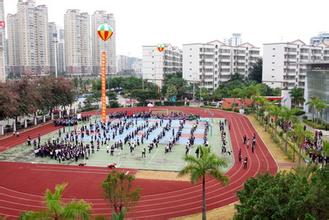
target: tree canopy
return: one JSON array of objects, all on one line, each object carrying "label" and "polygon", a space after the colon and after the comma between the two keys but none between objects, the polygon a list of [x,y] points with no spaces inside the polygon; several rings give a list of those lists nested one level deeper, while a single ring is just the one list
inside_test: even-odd
[{"label": "tree canopy", "polygon": [[251,178],[244,184],[244,189],[237,193],[240,200],[240,204],[236,205],[236,211],[235,220],[244,219],[329,219],[329,211],[328,207],[329,203],[329,165],[327,165],[322,169],[314,171],[313,167],[299,168],[299,171],[293,172],[281,172],[274,176],[267,174],[259,176],[255,178]]},{"label": "tree canopy", "polygon": [[103,184],[102,184],[106,198],[107,198],[112,208],[112,219],[123,219],[126,214],[129,210],[131,208],[136,205],[140,197],[140,188],[133,188],[132,184],[135,179],[136,178],[132,175],[121,172],[116,172],[118,171],[113,170],[107,177]]},{"label": "tree canopy", "polygon": [[39,211],[29,211],[22,214],[19,219],[22,220],[41,220],[39,219],[48,220],[73,220],[77,219],[86,220],[90,219],[91,211],[91,205],[83,200],[76,201],[76,200],[66,203],[63,200],[63,194],[65,187],[66,189],[67,184],[62,184],[60,185],[56,185],[54,192],[48,189],[46,191],[44,196],[45,200],[46,209]]},{"label": "tree canopy", "polygon": [[73,85],[71,80],[63,78],[46,77],[42,77],[37,79],[25,78],[9,81],[5,83],[0,83],[0,119],[11,118],[24,115],[34,114],[38,111],[45,113],[51,111],[54,107],[59,106],[66,106],[71,104],[74,100],[75,94],[73,89]]},{"label": "tree canopy", "polygon": [[262,58],[259,58],[256,63],[252,64],[250,71],[249,69],[250,73],[248,77],[249,80],[254,81],[258,83],[262,83],[262,65],[263,63]]}]

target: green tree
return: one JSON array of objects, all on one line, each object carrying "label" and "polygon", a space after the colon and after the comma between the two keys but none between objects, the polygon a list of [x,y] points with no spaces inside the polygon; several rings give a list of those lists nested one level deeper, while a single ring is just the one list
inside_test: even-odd
[{"label": "green tree", "polygon": [[289,173],[281,172],[274,176],[267,174],[255,178],[251,178],[244,184],[244,188],[238,194],[239,202],[241,203],[235,206],[237,212],[236,213],[234,219],[238,220],[251,219],[304,219],[306,214],[308,214],[305,209],[306,202],[305,199],[310,189],[308,181],[304,178],[301,178],[293,173]]},{"label": "green tree", "polygon": [[315,107],[316,109],[319,114],[318,119],[322,120],[323,109],[324,111],[327,107],[328,109],[328,105],[324,100],[318,99],[318,101],[316,103]]},{"label": "green tree", "polygon": [[18,111],[19,100],[19,96],[14,88],[9,86],[9,85],[4,83],[0,83],[0,120],[6,119],[8,118],[12,118],[16,116]]},{"label": "green tree", "polygon": [[90,218],[91,210],[91,205],[83,200],[76,201],[72,201],[68,203],[64,203],[62,200],[62,195],[65,188],[68,184],[62,184],[60,185],[56,185],[54,193],[48,189],[47,189],[45,193],[45,201],[47,209],[40,211],[36,212],[34,211],[30,211],[23,213],[20,217],[21,220],[52,220],[50,219],[57,220],[71,220],[80,219],[87,220]]},{"label": "green tree", "polygon": [[106,198],[107,198],[112,208],[112,219],[118,220],[122,220],[130,209],[136,205],[140,197],[140,188],[133,188],[133,182],[135,179],[134,175],[127,174],[113,170],[107,177],[105,181],[103,182],[102,186],[104,190]]},{"label": "green tree", "polygon": [[258,83],[262,83],[262,60],[260,57],[253,65],[252,63],[251,69],[248,71],[250,72],[249,77],[248,75],[249,80],[254,81]]},{"label": "green tree", "polygon": [[190,155],[186,155],[184,159],[188,164],[179,172],[179,176],[190,174],[191,182],[195,184],[201,179],[202,183],[202,220],[206,220],[206,186],[205,188],[206,180],[206,176],[211,176],[224,184],[228,183],[228,178],[222,174],[220,168],[228,166],[225,160],[221,159],[215,154],[211,151],[210,147],[200,147],[200,159]]},{"label": "green tree", "polygon": [[174,86],[176,85],[170,84],[167,88],[166,92],[166,96],[168,99],[168,100],[172,98],[177,96],[178,92],[176,87]]},{"label": "green tree", "polygon": [[136,98],[140,103],[145,104],[146,104],[146,101],[150,99],[154,99],[158,97],[158,94],[151,90],[147,89],[136,89],[131,91],[131,94],[128,95],[132,98]]},{"label": "green tree", "polygon": [[298,148],[300,156],[299,157],[299,164],[301,163],[302,147],[303,144],[305,140],[305,138],[307,138],[311,136],[313,136],[312,132],[308,131],[304,131],[304,126],[302,124],[298,123],[294,123],[293,129],[292,132],[291,132],[294,137],[294,141],[296,144]]},{"label": "green tree", "polygon": [[211,95],[210,95],[208,90],[205,88],[201,88],[197,91],[199,91],[198,97],[202,98],[200,99],[204,101],[209,101],[211,99]]},{"label": "green tree", "polygon": [[309,100],[306,104],[310,107],[309,108],[313,109],[311,110],[312,112],[312,119],[314,123],[315,119],[316,107],[319,101],[320,100],[316,97],[311,97],[310,102]]},{"label": "green tree", "polygon": [[177,95],[176,95],[178,99],[182,99],[183,97],[187,92],[188,86],[186,80],[183,79],[182,74],[183,73],[177,73],[173,74],[169,74],[165,75],[163,87],[162,85],[162,95],[167,96],[167,91],[169,86],[173,86],[175,87],[177,91]]},{"label": "green tree", "polygon": [[290,95],[292,100],[292,107],[299,107],[303,104],[305,100],[304,97],[304,89],[295,87],[290,91]]},{"label": "green tree", "polygon": [[329,219],[329,208],[328,210],[329,204],[329,166],[328,164],[321,169],[317,169],[315,173],[314,172],[311,179],[311,183],[310,192],[307,198],[308,203],[306,204],[306,208],[311,215],[315,217],[315,219]]}]

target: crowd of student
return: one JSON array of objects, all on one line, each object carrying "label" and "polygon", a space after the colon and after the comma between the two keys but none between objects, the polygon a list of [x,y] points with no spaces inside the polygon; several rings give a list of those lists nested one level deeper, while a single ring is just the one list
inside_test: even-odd
[{"label": "crowd of student", "polygon": [[68,117],[64,118],[60,118],[53,121],[54,125],[57,126],[73,126],[78,124],[78,121],[88,121],[90,118],[90,116],[82,116],[78,118],[77,115],[75,115]]},{"label": "crowd of student", "polygon": [[[90,116],[85,116],[80,119],[88,122],[79,128],[77,127],[78,119],[75,117],[55,120],[55,126],[64,126],[58,130],[58,137],[47,141],[41,144],[41,139],[39,134],[38,138],[33,140],[29,136],[27,141],[30,146],[33,144],[35,156],[40,157],[48,157],[59,161],[60,162],[70,160],[77,162],[80,159],[88,159],[95,151],[95,149],[99,150],[101,146],[105,145],[107,153],[114,155],[115,149],[119,149],[123,150],[124,146],[128,144],[131,154],[137,146],[144,145],[144,140],[148,140],[152,132],[156,129],[160,127],[162,128],[161,132],[153,138],[148,146],[150,154],[153,148],[158,146],[161,139],[165,137],[169,132],[170,137],[170,141],[164,148],[165,153],[170,152],[181,136],[184,125],[188,116],[181,113],[172,113],[169,115],[157,114],[153,114],[149,112],[143,112],[130,115],[125,112],[118,112],[109,115],[108,123],[104,123],[97,121],[91,123]],[[191,128],[189,141],[189,148],[193,145],[195,140],[194,133],[198,124],[198,120],[195,125]],[[179,122],[179,126],[177,132],[172,126],[172,119],[182,118]],[[149,117],[160,119],[161,121],[150,124]],[[146,157],[146,150],[144,146],[141,156]],[[145,120],[142,124],[138,124],[139,117]],[[206,129],[205,134],[207,134],[208,128],[208,124],[206,124]],[[86,144],[85,139],[89,139],[90,143]],[[116,140],[113,144],[109,144],[111,140]],[[166,118],[168,120],[167,124],[163,125]],[[73,127],[64,127],[68,125],[73,125]],[[207,143],[207,137],[203,140]],[[121,135],[120,139],[116,138],[119,135]],[[122,137],[122,133],[127,135]]]},{"label": "crowd of student", "polygon": [[324,152],[323,147],[324,144],[323,139],[323,135],[322,131],[315,131],[314,134],[314,141],[309,140],[306,138],[304,143],[303,146],[304,149],[308,155],[310,159],[310,162],[317,164],[329,164],[329,156],[325,155]]}]

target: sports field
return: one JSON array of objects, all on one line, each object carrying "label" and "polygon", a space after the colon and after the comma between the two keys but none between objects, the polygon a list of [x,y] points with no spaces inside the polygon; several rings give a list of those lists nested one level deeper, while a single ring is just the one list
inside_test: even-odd
[{"label": "sports field", "polygon": [[[84,199],[93,205],[93,218],[97,215],[111,216],[108,202],[104,200],[104,194],[100,186],[108,174],[110,169],[100,164],[103,159],[105,165],[111,159],[109,155],[100,151],[91,156],[87,164],[94,162],[96,166],[89,166],[79,167],[72,161],[64,161],[67,165],[55,165],[59,161],[47,159],[34,158],[31,147],[22,144],[29,137],[36,138],[38,134],[45,135],[43,140],[58,136],[58,128],[51,124],[47,124],[21,133],[20,137],[8,136],[0,140],[0,160],[19,161],[23,162],[10,162],[0,161],[0,192],[1,196],[0,203],[0,215],[6,216],[8,220],[18,219],[21,212],[29,210],[39,210],[44,208],[43,194],[46,189],[53,189],[56,184],[65,182],[69,184],[63,198],[67,201],[73,198],[78,199]],[[207,210],[217,208],[237,201],[237,194],[247,179],[268,172],[272,174],[276,173],[278,166],[250,122],[245,116],[231,112],[217,111],[219,110],[185,107],[156,107],[151,111],[179,111],[188,114],[195,114],[210,122],[211,126],[208,133],[209,141],[216,153],[222,156],[218,149],[222,148],[217,124],[218,120],[226,119],[231,128],[227,137],[229,152],[232,148],[234,160],[228,161],[233,166],[224,174],[230,179],[229,184],[225,186],[211,178],[206,178],[206,194]],[[187,181],[162,179],[154,177],[142,178],[137,169],[115,169],[119,171],[128,172],[135,176],[134,186],[141,188],[141,198],[135,209],[129,213],[128,219],[150,219],[165,220],[201,212],[201,182],[194,185]],[[123,159],[124,150],[120,156],[116,151],[113,157],[120,161],[120,167],[133,161],[136,167],[151,166],[151,162],[159,158],[164,158],[163,145],[160,145],[158,150],[154,149],[151,154],[146,157],[145,161],[141,161],[141,153],[136,150],[135,159],[132,154],[128,159]],[[257,138],[256,149],[254,153],[242,145],[243,134],[251,137],[256,133]],[[151,109],[144,107],[109,109],[108,113],[120,111],[126,111],[130,114],[149,111]],[[186,153],[184,144],[174,146],[172,154],[177,154],[177,160],[182,161],[182,156]],[[240,148],[243,155],[250,159],[247,168],[243,168],[242,164],[238,160],[238,154]],[[164,166],[169,167],[170,162],[164,163],[160,160],[160,169]],[[88,112],[83,115],[96,115],[100,112]],[[32,162],[54,163],[52,164],[32,164]],[[176,172],[166,172],[175,176]],[[166,158],[172,158],[169,153]],[[155,174],[164,172],[151,172]],[[194,148],[190,153],[194,153]]]},{"label": "sports field", "polygon": [[[119,149],[115,149],[113,157],[106,150],[106,145],[101,145],[100,150],[92,153],[88,159],[81,159],[76,163],[74,159],[62,161],[61,164],[74,165],[85,162],[89,166],[96,166],[105,167],[109,164],[116,163],[116,167],[121,168],[129,168],[151,170],[179,171],[185,166],[184,158],[186,151],[185,146],[188,140],[190,129],[197,122],[192,120],[185,123],[180,139],[174,146],[171,152],[165,154],[165,147],[171,139],[171,132],[168,132],[160,141],[158,148],[154,148],[150,153],[147,150],[145,159],[141,156],[144,147],[148,149],[148,144],[160,133],[162,128],[168,123],[168,120],[164,120],[162,125],[153,131],[148,139],[144,141],[144,144],[136,147],[131,154],[128,144],[124,145],[123,150]],[[224,119],[216,118],[200,118],[197,129],[194,134],[195,138],[195,144],[188,154],[195,155],[196,146],[203,144],[203,140],[205,127],[205,122],[209,122],[208,141],[213,151],[222,158],[226,159],[228,165],[223,172],[227,171],[233,164],[233,157],[228,153],[221,154],[222,142],[219,129],[219,121]],[[58,164],[57,160],[46,157],[35,157],[33,147],[23,144],[0,153],[0,160],[4,161],[23,162],[37,163]],[[42,136],[41,143],[58,138],[58,131],[54,131],[46,135]],[[110,143],[111,146],[115,141],[120,140],[135,128],[131,127],[122,134],[115,137]],[[228,152],[232,151],[231,146],[231,142],[227,126],[225,126],[227,144],[226,147]],[[98,123],[99,117],[95,116],[90,119],[90,122],[80,123],[75,129],[79,130],[81,126],[87,125],[91,122]],[[146,119],[131,119],[136,127],[146,122]],[[172,120],[172,128],[177,132],[179,124],[179,120]],[[151,119],[148,119],[149,126],[160,121],[160,119]],[[90,137],[85,137],[81,140],[86,144],[90,142]],[[66,127],[66,131],[74,129],[74,127]],[[119,119],[115,119],[112,123],[116,123]],[[140,131],[139,135],[144,132]],[[111,131],[108,135],[112,135]]]}]

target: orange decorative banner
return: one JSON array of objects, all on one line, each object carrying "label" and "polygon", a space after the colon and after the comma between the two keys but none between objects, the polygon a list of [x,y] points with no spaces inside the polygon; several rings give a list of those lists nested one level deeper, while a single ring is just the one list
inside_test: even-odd
[{"label": "orange decorative banner", "polygon": [[[107,63],[106,65],[107,59],[107,55],[105,51],[104,50],[101,54],[101,118],[103,123],[106,123],[106,81]],[[98,27],[97,32],[97,33],[101,40],[103,40],[105,44],[105,42],[110,39],[113,34],[113,30],[111,26],[107,24],[102,24]]]},{"label": "orange decorative banner", "polygon": [[101,118],[103,123],[106,123],[106,61],[107,59],[106,52],[102,52],[101,59],[101,105],[102,103],[101,110]]}]

